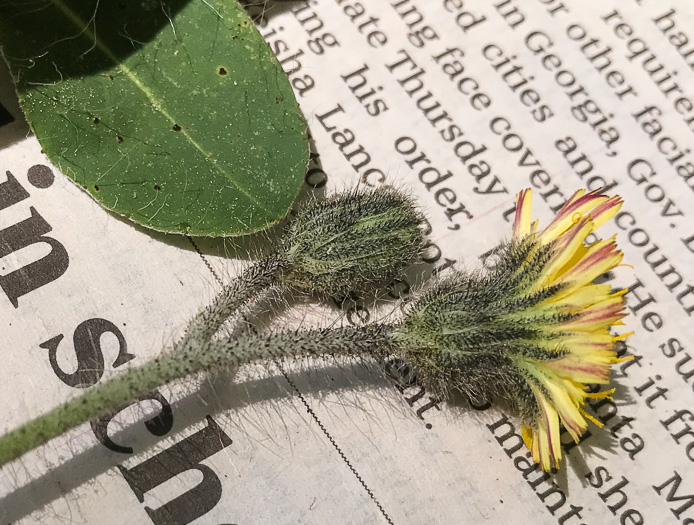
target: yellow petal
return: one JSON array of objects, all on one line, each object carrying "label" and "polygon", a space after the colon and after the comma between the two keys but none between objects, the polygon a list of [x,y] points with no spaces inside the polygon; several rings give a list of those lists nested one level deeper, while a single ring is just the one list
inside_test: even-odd
[{"label": "yellow petal", "polygon": [[606,196],[599,194],[600,189],[586,194],[584,190],[578,190],[559,211],[553,220],[537,238],[543,244],[548,244],[562,235],[572,226],[608,200]]},{"label": "yellow petal", "polygon": [[590,283],[573,290],[572,292],[561,297],[554,296],[547,299],[545,303],[555,306],[561,306],[572,312],[575,311],[580,311],[595,304],[599,304],[604,300],[615,295],[619,294],[619,296],[623,295],[624,291],[617,292],[617,294],[612,294],[612,287],[608,284],[594,284]]},{"label": "yellow petal", "polygon": [[588,218],[584,218],[575,225],[557,241],[556,251],[555,255],[547,265],[539,279],[539,285],[544,286],[550,285],[561,275],[570,269],[574,267],[573,260],[579,248],[584,248],[583,243],[585,239],[594,229],[593,222]]},{"label": "yellow petal", "polygon": [[590,246],[586,254],[581,261],[565,273],[557,278],[556,284],[568,284],[557,295],[562,297],[583,286],[590,284],[594,279],[618,265],[622,261],[623,253],[617,248],[615,240],[616,235],[611,238],[597,242]]},{"label": "yellow petal", "polygon": [[594,224],[595,229],[600,227],[613,217],[614,217],[621,207],[623,202],[619,196],[615,196],[602,203],[595,209],[590,214]]},{"label": "yellow petal", "polygon": [[[513,237],[516,239],[521,239],[531,234],[534,230],[533,226],[531,223],[532,199],[532,189],[525,189],[518,193],[517,198],[517,204],[513,230]],[[537,228],[537,221],[534,225]]]}]

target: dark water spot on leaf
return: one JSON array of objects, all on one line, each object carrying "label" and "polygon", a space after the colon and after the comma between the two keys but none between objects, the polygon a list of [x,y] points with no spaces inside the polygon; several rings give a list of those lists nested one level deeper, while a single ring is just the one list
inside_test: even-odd
[{"label": "dark water spot on leaf", "polygon": [[174,124],[173,129],[173,130],[179,132],[177,131],[181,131],[181,127],[177,124]]},{"label": "dark water spot on leaf", "polygon": [[48,166],[37,164],[29,168],[27,172],[27,177],[30,184],[36,188],[43,189],[50,187],[53,183],[55,178],[53,172]]},{"label": "dark water spot on leaf", "polygon": [[157,191],[158,191],[162,188],[158,185],[154,185],[154,189]]},{"label": "dark water spot on leaf", "polygon": [[223,76],[227,74],[227,72],[225,68],[224,67],[220,67],[219,70],[219,74]]},{"label": "dark water spot on leaf", "polygon": [[117,138],[118,143],[122,143],[124,139],[123,138],[122,136],[118,135]]},{"label": "dark water spot on leaf", "polygon": [[94,190],[98,192],[99,191],[99,187],[98,185],[94,185]]}]

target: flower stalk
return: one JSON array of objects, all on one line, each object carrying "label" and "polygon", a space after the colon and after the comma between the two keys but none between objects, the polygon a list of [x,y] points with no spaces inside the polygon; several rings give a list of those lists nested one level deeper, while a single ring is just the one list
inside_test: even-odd
[{"label": "flower stalk", "polygon": [[0,437],[0,467],[12,460],[81,424],[108,414],[116,407],[133,402],[142,395],[150,393],[170,382],[204,372],[217,372],[255,362],[291,357],[313,356],[368,355],[387,355],[390,351],[390,325],[378,325],[359,329],[343,328],[244,336],[224,341],[215,340],[202,342],[191,340],[179,347],[177,352],[171,352],[138,367],[133,367],[122,374],[92,388],[41,416]]}]

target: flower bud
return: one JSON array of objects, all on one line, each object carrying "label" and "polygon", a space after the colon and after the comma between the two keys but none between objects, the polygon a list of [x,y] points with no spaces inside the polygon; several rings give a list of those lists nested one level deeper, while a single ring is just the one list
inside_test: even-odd
[{"label": "flower bud", "polygon": [[375,284],[389,281],[401,274],[407,266],[413,263],[421,252],[424,242],[423,227],[425,220],[412,198],[393,188],[380,188],[373,191],[339,194],[299,212],[289,229],[284,247],[285,270],[281,282],[305,291],[333,296],[343,296],[353,291],[368,290]]}]

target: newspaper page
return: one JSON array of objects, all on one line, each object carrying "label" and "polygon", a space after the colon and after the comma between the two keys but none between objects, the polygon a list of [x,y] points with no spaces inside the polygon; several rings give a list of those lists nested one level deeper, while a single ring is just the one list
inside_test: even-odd
[{"label": "newspaper page", "polygon": [[[544,225],[578,187],[622,195],[626,203],[601,234],[616,234],[627,263],[603,278],[616,287],[628,288],[626,329],[635,331],[619,349],[634,359],[614,366],[614,399],[593,399],[590,408],[605,427],[591,426],[578,445],[563,434],[564,459],[557,473],[542,473],[521,441],[519,419],[479,399],[452,403],[437,399],[396,367],[359,361],[276,363],[245,367],[237,373],[185,381],[165,387],[111,417],[78,428],[0,469],[0,523],[259,524],[400,524],[523,523],[570,525],[595,524],[694,524],[694,372],[692,326],[694,299],[694,4],[673,0],[491,0],[313,0],[301,2],[244,2],[288,76],[315,142],[303,193],[320,196],[346,188],[397,185],[417,196],[432,227],[423,261],[439,276],[455,267],[473,270],[484,265],[492,247],[509,236],[517,191],[532,187],[535,213]],[[7,431],[129,367],[157,357],[179,337],[187,320],[253,257],[255,239],[193,239],[148,231],[104,210],[50,164],[24,122],[7,71],[0,72],[0,354],[0,431]],[[357,297],[341,308],[308,304],[287,312],[273,327],[359,325],[380,319],[367,298]],[[390,315],[398,314],[398,298],[416,293],[425,284],[416,276],[390,285]],[[32,263],[42,267],[41,282],[12,281],[13,272]]]}]

